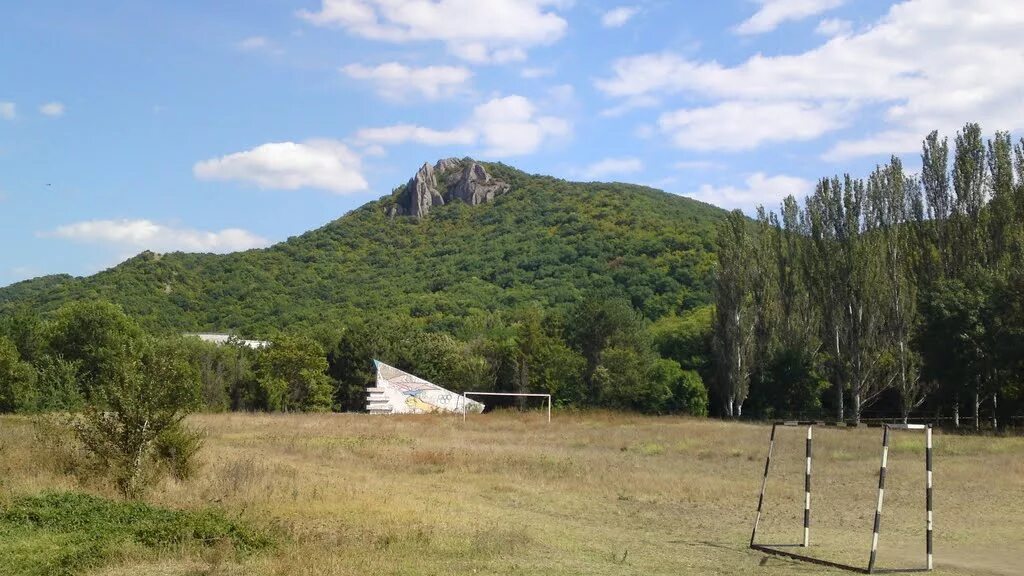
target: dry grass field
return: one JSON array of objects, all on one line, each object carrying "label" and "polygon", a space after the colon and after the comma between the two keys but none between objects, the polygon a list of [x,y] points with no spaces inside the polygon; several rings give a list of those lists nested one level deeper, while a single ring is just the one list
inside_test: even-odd
[{"label": "dry grass field", "polygon": [[[270,550],[241,557],[216,547],[199,550],[150,551],[127,549],[94,574],[400,575],[477,574],[555,575],[750,574],[774,575],[844,573],[754,552],[747,547],[770,427],[716,421],[601,414],[557,414],[549,426],[539,415],[501,414],[471,417],[467,423],[453,417],[377,417],[362,415],[203,415],[192,419],[208,433],[200,475],[188,483],[165,482],[147,500],[163,507],[188,509],[212,506],[278,534],[278,544]],[[1019,575],[1024,565],[1024,438],[982,438],[936,434],[936,574]],[[834,560],[865,565],[870,541],[882,433],[878,429],[836,430],[816,431],[811,553]],[[878,568],[920,567],[924,560],[924,486],[923,435],[900,431],[893,439]],[[0,418],[0,497],[63,489],[102,491],[65,475],[36,441],[28,419]],[[759,540],[772,543],[797,543],[801,538],[803,429],[781,430]]]}]

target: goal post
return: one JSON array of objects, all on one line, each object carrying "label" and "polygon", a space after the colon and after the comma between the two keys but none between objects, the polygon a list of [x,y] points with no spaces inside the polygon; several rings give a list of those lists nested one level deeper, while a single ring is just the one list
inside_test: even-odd
[{"label": "goal post", "polygon": [[[551,422],[551,395],[540,393],[520,393],[498,392],[474,392],[463,392],[463,396],[468,399],[472,396],[489,396],[493,397],[497,396],[504,397],[536,397],[545,399],[546,415],[548,424]],[[467,413],[466,404],[464,403],[462,412],[464,421],[467,419]]]},{"label": "goal post", "polygon": [[884,424],[867,426],[883,428],[881,461],[869,559],[866,568],[849,565],[782,550],[770,545],[760,544],[756,541],[759,523],[761,519],[773,454],[776,442],[776,432],[779,427],[806,427],[803,527],[803,542],[792,546],[807,548],[810,543],[812,446],[813,430],[815,426],[825,426],[841,428],[856,428],[856,425],[839,422],[797,421],[777,421],[772,424],[768,450],[754,524],[750,540],[750,548],[763,552],[831,567],[869,574],[875,573],[889,452],[891,431],[923,431],[925,436],[925,518],[926,526],[925,539],[925,568],[888,569],[884,572],[910,572],[929,571],[933,569],[933,487],[932,426],[925,424]]}]

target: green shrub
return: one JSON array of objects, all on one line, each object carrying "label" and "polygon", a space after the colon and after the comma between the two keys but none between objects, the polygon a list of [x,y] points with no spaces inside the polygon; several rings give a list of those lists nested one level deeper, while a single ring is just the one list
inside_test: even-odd
[{"label": "green shrub", "polygon": [[255,529],[216,510],[182,511],[164,509],[137,502],[118,502],[81,493],[65,492],[16,497],[9,502],[0,503],[0,564],[3,574],[12,576],[47,575],[71,576],[103,565],[114,558],[119,549],[134,546],[159,550],[177,550],[190,547],[210,547],[227,543],[236,554],[247,554],[273,546],[273,539],[268,532]]}]

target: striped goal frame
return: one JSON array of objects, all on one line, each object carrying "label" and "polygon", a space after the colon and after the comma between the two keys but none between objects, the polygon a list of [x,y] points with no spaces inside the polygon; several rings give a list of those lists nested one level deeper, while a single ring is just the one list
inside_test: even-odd
[{"label": "striped goal frame", "polygon": [[761,518],[777,427],[806,427],[803,532],[803,542],[793,547],[810,547],[811,485],[813,430],[815,426],[844,427],[857,427],[847,423],[808,421],[779,421],[773,423],[757,509],[750,541],[750,548],[763,552],[826,566],[868,574],[875,573],[883,504],[891,431],[923,431],[925,435],[925,461],[926,551],[925,568],[887,569],[883,572],[915,572],[930,571],[934,568],[933,555],[933,475],[932,426],[924,424],[891,424],[869,425],[883,428],[881,464],[879,474],[877,501],[873,525],[870,553],[866,568],[849,565],[778,549],[778,545],[759,544],[756,540],[758,525]]}]

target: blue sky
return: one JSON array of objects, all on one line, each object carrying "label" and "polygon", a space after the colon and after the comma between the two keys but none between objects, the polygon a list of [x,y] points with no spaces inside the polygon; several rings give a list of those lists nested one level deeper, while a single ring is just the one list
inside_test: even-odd
[{"label": "blue sky", "polygon": [[430,0],[94,1],[49,1],[5,5],[0,26],[0,285],[48,273],[93,274],[145,249],[224,252],[268,245],[319,226],[403,183],[422,162],[466,154],[568,179],[633,181],[728,207],[775,206],[785,194],[806,195],[818,177],[839,172],[865,173],[897,152],[914,171],[921,138],[934,128],[952,136],[965,121],[980,121],[986,130],[1020,130],[1024,121],[1024,10],[1015,0],[728,0],[714,1]]}]

